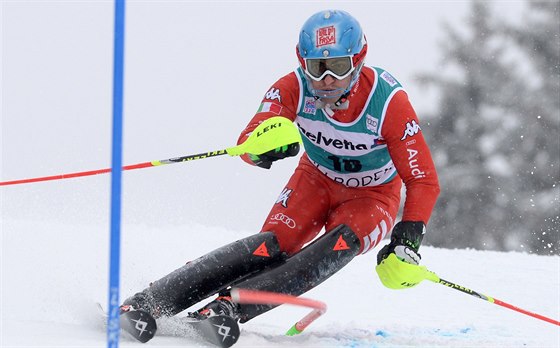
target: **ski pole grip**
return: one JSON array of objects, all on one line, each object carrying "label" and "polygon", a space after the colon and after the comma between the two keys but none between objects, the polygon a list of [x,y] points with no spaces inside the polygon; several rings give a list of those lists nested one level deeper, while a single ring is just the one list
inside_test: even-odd
[{"label": "ski pole grip", "polygon": [[256,127],[242,144],[226,149],[227,153],[232,156],[238,156],[247,153],[259,155],[275,149],[279,147],[295,143],[302,143],[301,136],[297,128],[290,119],[282,116],[275,116],[264,121]]}]

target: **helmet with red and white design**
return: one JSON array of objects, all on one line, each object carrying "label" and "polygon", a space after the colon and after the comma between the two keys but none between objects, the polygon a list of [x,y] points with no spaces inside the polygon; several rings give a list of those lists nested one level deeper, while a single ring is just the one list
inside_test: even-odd
[{"label": "helmet with red and white design", "polygon": [[352,75],[351,83],[346,89],[334,91],[309,90],[316,96],[330,98],[347,94],[356,82],[364,62],[367,51],[367,42],[359,22],[347,12],[339,10],[325,10],[312,15],[304,24],[300,32],[298,44],[296,50],[300,65],[308,79],[319,81],[323,79],[326,75],[330,75],[338,79],[342,79]]}]

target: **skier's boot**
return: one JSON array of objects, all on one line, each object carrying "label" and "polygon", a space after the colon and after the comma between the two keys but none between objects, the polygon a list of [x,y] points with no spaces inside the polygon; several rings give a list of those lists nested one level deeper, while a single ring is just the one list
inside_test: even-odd
[{"label": "skier's boot", "polygon": [[203,307],[197,311],[188,314],[189,317],[201,320],[212,316],[219,315],[225,315],[237,320],[239,315],[238,305],[231,300],[233,299],[229,296],[220,296],[214,300]]}]

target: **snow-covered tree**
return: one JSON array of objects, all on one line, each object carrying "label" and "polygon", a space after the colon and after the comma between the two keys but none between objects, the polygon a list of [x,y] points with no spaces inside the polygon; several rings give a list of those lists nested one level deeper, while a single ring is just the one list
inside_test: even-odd
[{"label": "snow-covered tree", "polygon": [[559,185],[560,167],[560,1],[529,1],[525,21],[520,24],[511,24],[505,23],[499,28],[503,35],[511,41],[520,52],[522,58],[527,64],[527,71],[519,77],[526,82],[524,93],[512,107],[512,111],[526,116],[529,121],[519,136],[522,137],[522,149],[519,154],[524,160],[517,170],[521,177],[518,183],[522,184],[523,202],[529,203],[526,208],[518,212],[523,218],[524,225],[530,230],[530,234],[524,237],[532,250],[539,252],[558,250],[559,245],[560,203]]},{"label": "snow-covered tree", "polygon": [[425,74],[421,80],[439,91],[440,103],[437,113],[428,118],[430,122],[423,128],[431,145],[440,177],[442,193],[429,228],[439,232],[429,234],[426,241],[434,245],[450,247],[468,247],[504,250],[528,250],[539,253],[558,252],[559,217],[560,119],[559,31],[558,2],[528,2],[524,24],[510,24],[493,15],[489,3],[473,0],[467,26],[455,28],[447,24],[444,29],[447,36],[441,47],[443,56],[442,64],[435,73]]}]

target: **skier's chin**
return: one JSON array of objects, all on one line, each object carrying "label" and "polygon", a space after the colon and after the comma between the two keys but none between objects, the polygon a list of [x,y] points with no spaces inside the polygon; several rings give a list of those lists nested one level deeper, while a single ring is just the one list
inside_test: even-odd
[{"label": "skier's chin", "polygon": [[338,100],[340,97],[322,97],[318,99],[325,104],[333,104],[338,101]]}]

